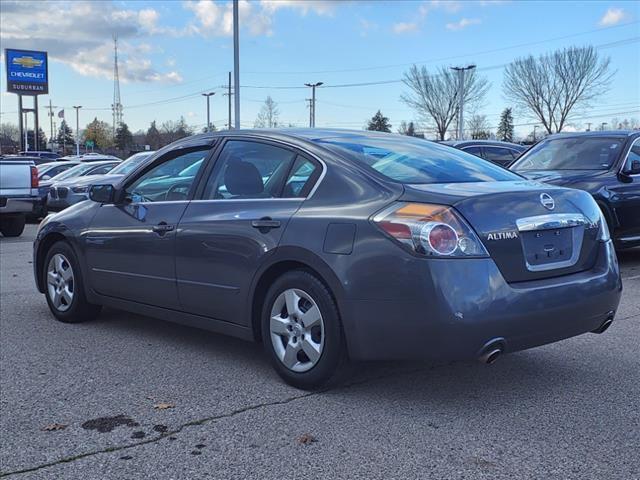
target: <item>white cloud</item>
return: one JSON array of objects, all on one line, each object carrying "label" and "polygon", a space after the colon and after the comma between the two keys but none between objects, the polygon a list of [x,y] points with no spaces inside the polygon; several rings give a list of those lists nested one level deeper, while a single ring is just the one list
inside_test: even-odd
[{"label": "white cloud", "polygon": [[461,30],[469,26],[481,23],[481,19],[475,18],[467,19],[469,18],[463,18],[457,22],[451,23],[447,23],[446,26],[447,30],[457,31]]},{"label": "white cloud", "polygon": [[392,29],[394,33],[399,34],[404,34],[414,32],[418,30],[418,24],[414,22],[399,22],[393,24]]},{"label": "white cloud", "polygon": [[[321,0],[262,0],[258,2],[246,0],[239,0],[239,12],[241,27],[247,29],[252,36],[271,36],[273,32],[273,19],[277,11],[285,9],[296,11],[302,15],[306,15],[311,12],[318,15],[327,16],[333,15],[335,9],[338,2]],[[184,8],[193,12],[195,20],[184,30],[206,36],[231,36],[233,32],[233,2],[220,3],[213,0],[188,0],[183,3]]]},{"label": "white cloud", "polygon": [[600,26],[612,26],[617,24],[621,22],[627,18],[627,13],[623,9],[619,8],[614,8],[612,7],[607,10],[600,20],[599,23]]},{"label": "white cloud", "polygon": [[117,34],[120,40],[120,77],[123,82],[161,82],[176,83],[183,80],[177,71],[161,72],[156,70],[148,56],[154,49],[149,43],[142,43],[136,40],[158,30],[159,13],[150,8],[139,10],[118,8],[114,3],[83,1],[79,0],[56,2],[3,1],[0,19],[0,38],[3,43],[15,48],[36,49],[46,49],[51,59],[67,64],[81,75],[97,77],[111,77],[113,70],[113,52],[112,35]]},{"label": "white cloud", "polygon": [[367,37],[370,32],[379,30],[378,29],[378,24],[374,22],[368,20],[364,18],[358,17],[358,21],[360,28],[360,36],[365,37]]}]

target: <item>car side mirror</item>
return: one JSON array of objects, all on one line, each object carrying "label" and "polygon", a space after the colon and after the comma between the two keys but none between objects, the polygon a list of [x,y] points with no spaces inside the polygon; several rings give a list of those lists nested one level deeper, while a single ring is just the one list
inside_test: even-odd
[{"label": "car side mirror", "polygon": [[105,204],[114,203],[116,195],[116,190],[114,186],[109,184],[104,184],[102,185],[91,185],[89,192],[89,197],[92,201]]},{"label": "car side mirror", "polygon": [[44,181],[51,179],[52,177],[48,175],[45,175],[40,179]]}]

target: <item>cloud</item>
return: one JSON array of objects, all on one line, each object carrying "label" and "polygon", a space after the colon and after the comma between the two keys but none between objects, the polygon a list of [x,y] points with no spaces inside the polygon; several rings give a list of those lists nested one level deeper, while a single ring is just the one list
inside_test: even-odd
[{"label": "cloud", "polygon": [[360,29],[360,36],[367,37],[369,33],[378,30],[378,24],[374,22],[368,20],[364,18],[359,17],[358,22]]},{"label": "cloud", "polygon": [[[332,16],[338,3],[334,1],[314,0],[262,0],[258,2],[246,0],[239,0],[239,14],[241,27],[247,29],[252,36],[271,36],[273,32],[274,17],[277,12],[284,9],[292,10],[304,15],[311,13],[323,16]],[[184,8],[194,13],[194,21],[186,27],[186,31],[208,37],[217,36],[231,36],[233,32],[233,2],[220,3],[213,0],[188,0],[183,3]]]},{"label": "cloud", "polygon": [[417,13],[412,21],[406,22],[397,22],[392,25],[392,31],[397,34],[403,34],[417,31],[431,13],[435,11],[442,11],[449,15],[457,12],[463,8],[463,4],[459,1],[453,0],[424,0],[418,7]]},{"label": "cloud", "polygon": [[83,1],[79,0],[56,2],[3,1],[0,19],[0,38],[4,45],[19,48],[39,50],[46,49],[51,59],[67,64],[81,75],[96,77],[111,77],[113,72],[113,51],[112,34],[118,34],[121,55],[119,67],[120,79],[124,82],[158,82],[177,83],[183,80],[177,71],[161,72],[156,70],[148,56],[154,49],[151,45],[136,40],[158,30],[159,14],[152,8],[138,10],[117,8],[115,3]]},{"label": "cloud", "polygon": [[457,22],[451,23],[447,23],[446,26],[447,30],[457,31],[461,30],[469,26],[481,23],[481,19],[475,18],[470,19],[466,18],[462,18]]},{"label": "cloud", "polygon": [[607,10],[600,20],[599,23],[600,26],[612,26],[617,24],[621,22],[626,19],[628,15],[623,9],[619,8],[614,8],[612,7]]},{"label": "cloud", "polygon": [[404,34],[414,32],[418,30],[418,24],[415,22],[399,22],[393,24],[392,29],[394,33],[399,34]]}]

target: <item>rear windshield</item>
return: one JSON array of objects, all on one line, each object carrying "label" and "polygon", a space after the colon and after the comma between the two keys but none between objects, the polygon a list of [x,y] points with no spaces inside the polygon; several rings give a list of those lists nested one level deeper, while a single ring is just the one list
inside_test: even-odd
[{"label": "rear windshield", "polygon": [[60,174],[55,177],[56,180],[64,180],[70,178],[77,177],[75,176],[80,176],[84,173],[96,167],[96,165],[91,163],[87,163],[83,164],[80,164],[76,166],[71,168]]},{"label": "rear windshield", "polygon": [[518,160],[510,169],[516,171],[539,170],[606,170],[610,169],[622,151],[624,140],[615,138],[581,136],[583,137],[558,138],[546,140],[535,146]]},{"label": "rear windshield", "polygon": [[394,181],[409,184],[457,183],[521,180],[520,177],[492,163],[456,149],[424,140],[407,137],[371,137],[363,135],[354,135],[341,137],[316,139],[315,141],[340,155],[372,169]]}]

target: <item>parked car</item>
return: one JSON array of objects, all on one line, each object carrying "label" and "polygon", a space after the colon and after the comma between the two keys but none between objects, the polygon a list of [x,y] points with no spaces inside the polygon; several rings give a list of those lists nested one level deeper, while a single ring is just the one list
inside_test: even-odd
[{"label": "parked car", "polygon": [[18,157],[10,159],[4,158],[0,159],[0,233],[6,237],[16,237],[21,235],[24,229],[27,215],[31,213],[38,198],[38,179],[36,165],[29,159]]},{"label": "parked car", "polygon": [[[143,163],[153,152],[144,152],[133,155],[123,162],[112,165],[108,163],[97,165],[96,168],[88,170],[85,175],[72,177],[67,179],[61,179],[53,185],[50,198],[47,203],[52,210],[60,210],[74,204],[88,199],[88,192],[91,185],[95,183],[112,180],[118,176],[125,175]],[[90,165],[96,165],[96,162],[91,162]],[[52,198],[55,194],[56,198]],[[64,192],[67,192],[66,197]]]},{"label": "parked car", "polygon": [[47,189],[46,205],[47,211],[59,211],[73,204],[88,198],[85,190],[75,188],[79,179],[94,176],[104,175],[109,172],[121,162],[112,161],[81,162],[76,166],[58,175],[44,184]]},{"label": "parked car", "polygon": [[[144,166],[112,181],[90,186],[90,199],[43,220],[34,243],[34,277],[55,318],[64,322],[81,322],[97,315],[103,304],[261,342],[278,374],[297,388],[315,388],[330,380],[345,357],[361,360],[422,357],[446,360],[477,358],[489,364],[501,355],[592,331],[601,334],[611,323],[618,307],[622,287],[617,261],[602,213],[589,193],[525,180],[508,170],[442,145],[398,135],[358,131],[285,129],[209,133],[179,140],[156,153]],[[198,165],[195,175],[179,175],[191,165]]]},{"label": "parked car", "polygon": [[517,144],[506,142],[487,140],[466,140],[464,141],[446,141],[442,143],[474,155],[502,166],[506,168],[518,158],[521,154],[527,150],[527,147]]},{"label": "parked car", "polygon": [[0,158],[8,160],[24,160],[33,162],[33,164],[37,166],[51,161],[51,159],[36,156],[18,155],[4,155],[0,157]]},{"label": "parked car", "polygon": [[59,158],[58,161],[69,161],[92,162],[103,161],[108,160],[121,162],[123,160],[118,157],[111,155],[102,154],[94,152],[90,152],[85,154],[77,155],[70,155]]},{"label": "parked car", "polygon": [[588,132],[561,134],[551,136],[536,145],[512,166],[512,170],[529,178],[551,184],[585,190],[593,196],[605,215],[617,249],[640,246],[640,131],[612,131],[610,132]]},{"label": "parked car", "polygon": [[57,153],[49,151],[22,151],[18,153],[22,156],[35,157],[41,158],[48,161],[54,160],[60,157]]},{"label": "parked car", "polygon": [[55,162],[44,163],[37,166],[39,180],[44,181],[48,180],[65,171],[79,164],[74,161],[61,162],[53,161]]}]

